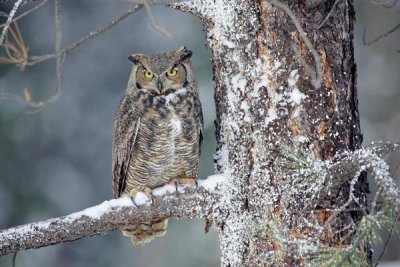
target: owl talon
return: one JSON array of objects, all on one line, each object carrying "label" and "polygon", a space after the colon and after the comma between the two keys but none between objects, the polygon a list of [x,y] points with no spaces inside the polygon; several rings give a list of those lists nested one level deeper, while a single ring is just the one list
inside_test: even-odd
[{"label": "owl talon", "polygon": [[[131,190],[128,196],[129,196],[131,200],[135,207],[139,207],[139,206],[144,204],[147,200],[146,197],[151,199],[151,203],[152,205],[154,201],[154,197],[150,188],[146,187],[144,188],[135,188]],[[144,193],[145,197],[144,199],[141,195],[138,200],[139,203],[135,202],[137,201],[135,200],[138,195],[139,192],[143,195]]]},{"label": "owl talon", "polygon": [[151,191],[150,196],[151,202],[151,206],[154,204],[155,200],[155,196]]},{"label": "owl talon", "polygon": [[171,185],[175,185],[176,193],[179,193],[179,185],[187,186],[198,189],[198,184],[196,179],[192,178],[182,177],[178,178],[176,178],[171,180],[169,183]]},{"label": "owl talon", "polygon": [[138,208],[138,206],[135,201],[134,199],[136,198],[131,196],[130,199],[133,205],[137,208]]},{"label": "owl talon", "polygon": [[178,186],[178,181],[176,181],[174,182],[175,186],[175,191],[176,189],[175,193],[178,194],[179,193]]}]

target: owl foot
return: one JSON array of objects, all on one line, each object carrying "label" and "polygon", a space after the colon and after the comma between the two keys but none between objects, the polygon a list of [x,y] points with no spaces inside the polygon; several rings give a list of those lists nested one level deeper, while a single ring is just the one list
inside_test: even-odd
[{"label": "owl foot", "polygon": [[[138,193],[141,192],[142,194],[143,192],[146,197],[151,199],[151,204],[155,203],[154,202],[154,194],[153,196],[152,191],[149,187],[146,187],[142,188],[136,188],[132,189],[129,193],[130,198],[133,204],[137,207],[140,205],[143,205],[145,201],[142,200],[144,199],[139,199],[139,202],[136,198]],[[136,199],[136,202],[135,200]]]},{"label": "owl foot", "polygon": [[175,185],[176,193],[178,193],[179,192],[178,187],[179,185],[183,185],[196,188],[198,187],[197,181],[193,178],[181,177],[183,178],[176,178],[172,179],[169,183],[171,185]]}]

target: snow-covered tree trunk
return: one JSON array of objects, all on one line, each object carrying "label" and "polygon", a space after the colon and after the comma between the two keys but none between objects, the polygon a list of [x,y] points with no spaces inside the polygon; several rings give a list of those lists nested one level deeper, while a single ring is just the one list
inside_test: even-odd
[{"label": "snow-covered tree trunk", "polygon": [[[217,170],[227,177],[219,207],[214,207],[220,237],[223,266],[257,266],[275,264],[290,266],[304,264],[300,242],[310,240],[334,247],[344,246],[336,233],[354,219],[354,213],[342,213],[323,227],[332,212],[327,210],[346,202],[349,197],[349,185],[340,183],[326,192],[319,192],[321,199],[314,205],[307,202],[308,195],[294,181],[293,169],[287,159],[287,151],[303,151],[316,160],[330,160],[338,151],[359,149],[362,139],[360,132],[357,104],[356,78],[352,39],[354,14],[351,1],[341,1],[332,12],[330,18],[319,28],[331,9],[335,1],[324,1],[312,9],[302,1],[289,1],[287,5],[278,1],[218,0],[197,0],[173,5],[173,7],[194,13],[204,21],[207,33],[207,40],[213,56],[216,109],[216,133],[218,145],[215,159]],[[355,195],[365,196],[367,190],[363,175],[362,180],[355,188]]]},{"label": "snow-covered tree trunk", "polygon": [[[170,7],[195,14],[203,21],[207,32],[207,42],[212,52],[215,88],[217,150],[215,156],[217,175],[199,183],[199,188],[183,190],[178,193],[160,194],[152,203],[144,201],[142,206],[136,208],[128,200],[114,200],[75,214],[10,229],[0,232],[0,255],[77,239],[124,227],[144,221],[158,220],[173,216],[187,218],[207,218],[206,230],[211,224],[219,229],[222,266],[320,266],[328,260],[335,266],[356,262],[361,266],[370,262],[367,242],[373,226],[370,221],[385,220],[388,228],[394,225],[389,216],[395,221],[400,207],[399,192],[390,176],[388,166],[380,157],[387,152],[400,151],[400,144],[385,144],[361,149],[362,136],[360,131],[357,101],[356,78],[352,39],[354,15],[352,1],[292,0],[285,2],[277,0],[197,0],[188,1],[151,0],[144,2],[171,3]],[[379,190],[371,206],[372,211],[369,215],[366,210],[366,197],[368,186],[364,171],[371,171]],[[112,23],[96,32],[96,36],[139,9],[139,5]],[[90,34],[57,56],[64,55],[90,38]],[[380,210],[377,203],[382,200],[387,203]],[[353,223],[362,220],[359,225]]]}]

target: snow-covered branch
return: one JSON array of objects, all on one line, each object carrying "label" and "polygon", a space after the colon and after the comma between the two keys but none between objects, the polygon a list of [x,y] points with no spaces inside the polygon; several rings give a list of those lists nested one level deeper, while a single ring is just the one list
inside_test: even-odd
[{"label": "snow-covered branch", "polygon": [[106,201],[100,204],[69,215],[7,229],[0,232],[0,256],[15,252],[19,250],[38,248],[64,242],[72,241],[108,232],[114,230],[123,228],[129,225],[134,225],[144,221],[154,221],[169,217],[188,218],[207,218],[211,221],[215,220],[213,211],[219,199],[219,195],[215,189],[217,182],[215,177],[200,183],[198,189],[184,188],[176,192],[174,187],[169,185],[156,190],[153,199],[141,196],[136,196],[135,203],[128,197]]},{"label": "snow-covered branch", "polygon": [[[389,168],[385,161],[381,158],[384,154],[396,151],[398,151],[400,147],[397,143],[392,144],[386,143],[381,145],[373,146],[369,148],[364,148],[351,152],[346,152],[338,156],[339,159],[335,160],[333,164],[328,169],[338,184],[345,181],[350,177],[354,175],[361,170],[366,171],[370,171],[373,175],[379,188],[385,191],[390,192],[392,188],[397,188],[389,172]],[[396,203],[398,192],[391,192],[391,197]]]}]

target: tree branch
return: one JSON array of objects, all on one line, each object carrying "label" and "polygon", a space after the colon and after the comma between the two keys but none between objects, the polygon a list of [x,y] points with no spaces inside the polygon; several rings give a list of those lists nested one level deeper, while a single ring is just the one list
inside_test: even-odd
[{"label": "tree branch", "polygon": [[322,22],[318,27],[318,29],[321,29],[326,23],[333,13],[337,5],[341,0],[336,0],[333,5],[329,12]]},{"label": "tree branch", "polygon": [[[48,2],[48,0],[44,0],[38,4],[30,9],[19,15],[13,18],[10,22],[10,24],[17,21],[22,18],[38,9],[42,6]],[[7,21],[6,23],[0,25],[0,27],[3,27],[7,25]]]},{"label": "tree branch", "polygon": [[369,41],[366,40],[366,31],[364,28],[363,35],[363,44],[367,46],[369,46],[377,42],[383,38],[384,38],[395,32],[399,29],[400,29],[400,23],[398,24],[386,32],[382,34],[381,34],[373,39]]},{"label": "tree branch", "polygon": [[57,100],[61,93],[62,69],[64,60],[67,55],[75,49],[82,45],[84,43],[106,32],[131,15],[135,13],[143,7],[143,5],[137,5],[108,24],[103,27],[84,36],[72,44],[62,49],[61,48],[61,35],[62,35],[60,23],[60,3],[56,0],[55,5],[56,42],[55,52],[52,54],[48,54],[40,56],[32,56],[28,62],[24,64],[30,66],[52,59],[56,59],[56,80],[55,93],[47,99],[43,101],[25,101],[24,97],[22,96],[10,93],[0,93],[0,100],[11,100],[23,104],[29,109],[29,113],[38,111],[47,105]]},{"label": "tree branch", "polygon": [[[90,40],[95,38],[100,35],[106,32],[131,15],[135,13],[140,10],[143,6],[144,5],[136,5],[131,9],[109,23],[103,27],[84,36],[72,44],[60,50],[60,53],[64,54],[66,56],[75,49],[77,48],[84,43]],[[27,64],[29,65],[33,65],[47,60],[52,59],[57,57],[57,54],[46,54],[48,55],[36,56],[31,58],[32,61]]]},{"label": "tree branch", "polygon": [[[375,181],[379,190],[381,190],[381,194],[386,201],[393,204],[397,213],[400,209],[400,192],[389,172],[389,167],[385,161],[380,156],[391,152],[400,151],[400,143],[385,143],[380,145],[375,145],[369,148],[364,148],[353,151],[349,151],[342,154],[335,159],[333,164],[329,166],[329,171],[333,179],[329,179],[329,181],[338,184],[345,182],[350,177],[358,176],[359,172],[364,171],[368,171]],[[373,202],[372,209],[374,209],[374,204]]]},{"label": "tree branch", "polygon": [[[212,19],[215,11],[214,9],[215,9],[217,5],[215,1],[205,0],[180,1],[170,1],[160,0],[160,2],[167,3],[166,6],[184,12],[190,13],[197,17],[201,20],[207,25],[211,24]],[[206,7],[208,8],[203,8]]]},{"label": "tree branch", "polygon": [[12,21],[17,10],[22,2],[22,0],[18,0],[14,5],[7,19],[7,21],[0,36],[0,45],[2,44],[5,37],[7,33],[9,27]]},{"label": "tree branch", "polygon": [[[53,245],[59,243],[72,241],[96,235],[123,228],[129,225],[134,225],[146,221],[155,221],[169,217],[188,218],[200,218],[205,217],[214,220],[213,215],[213,211],[220,198],[218,191],[211,187],[205,185],[196,189],[186,188],[177,192],[169,193],[175,188],[170,185],[160,188],[159,193],[155,195],[153,200],[148,199],[139,203],[139,201],[135,201],[138,205],[134,204],[131,199],[127,197],[106,201],[101,204],[86,209],[69,215],[7,229],[0,232],[0,256],[12,253],[21,250],[38,248]],[[163,194],[166,190],[167,194]]]}]

